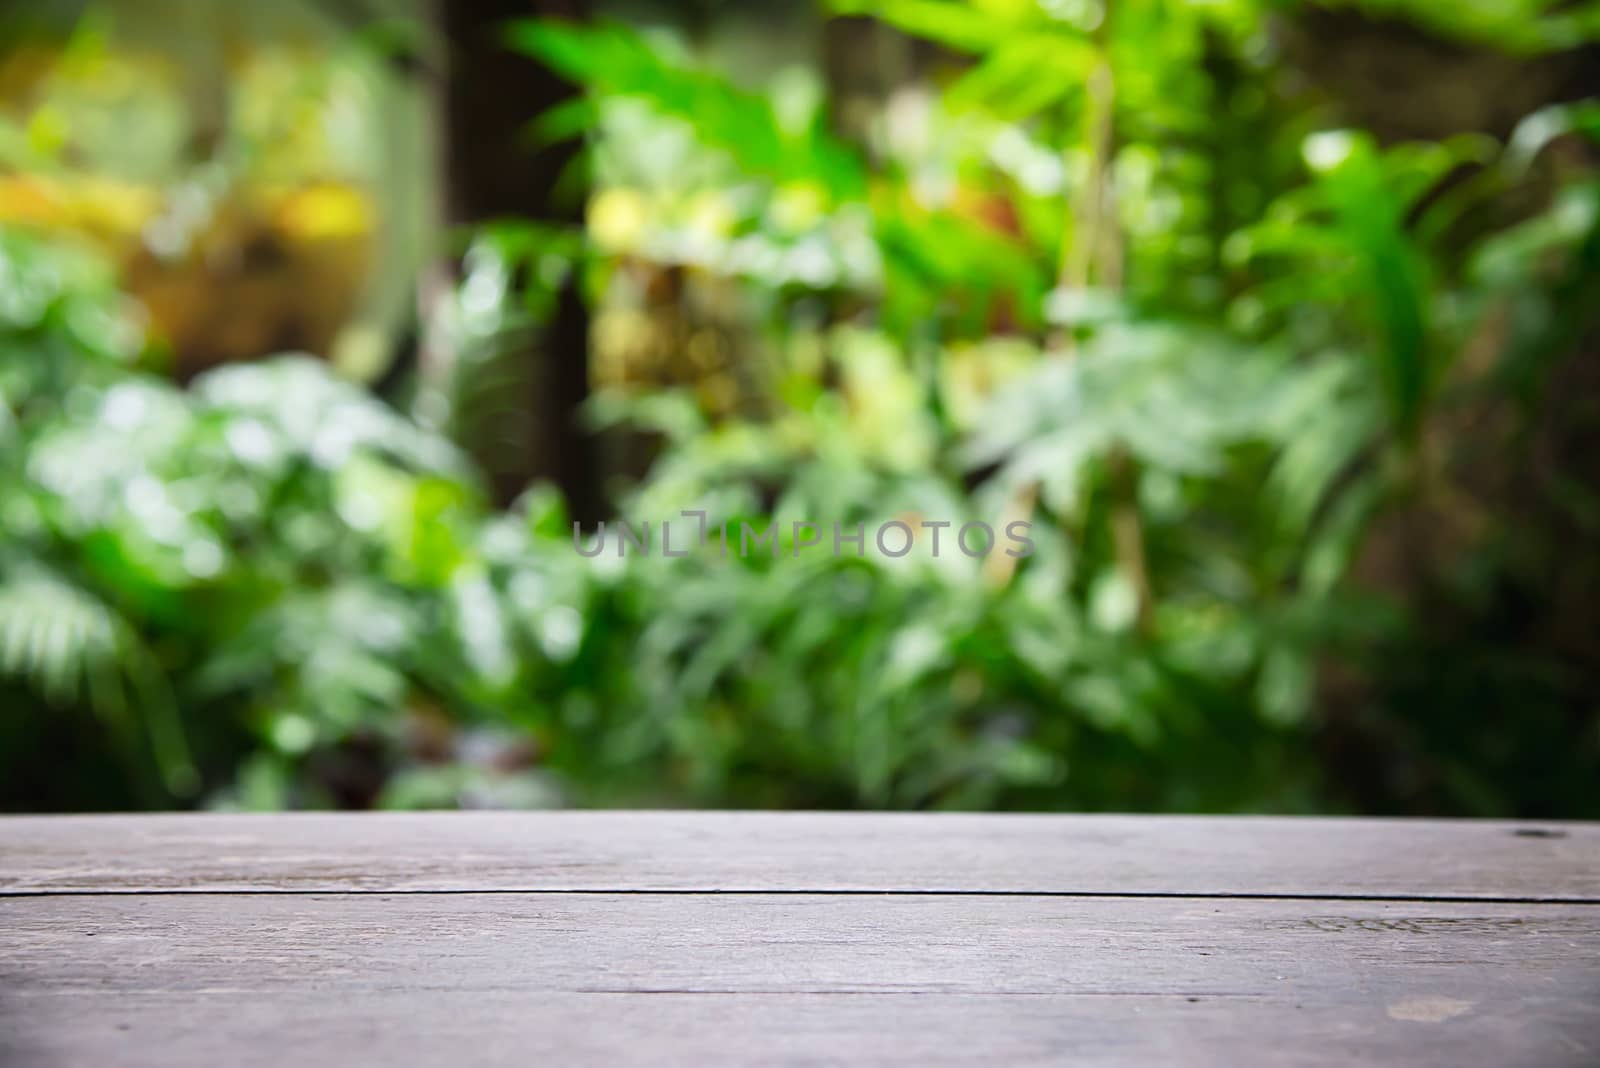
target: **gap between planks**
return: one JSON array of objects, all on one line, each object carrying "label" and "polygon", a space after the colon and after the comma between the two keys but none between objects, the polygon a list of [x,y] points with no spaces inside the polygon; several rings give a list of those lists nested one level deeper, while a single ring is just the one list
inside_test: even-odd
[{"label": "gap between planks", "polygon": [[1308,892],[1055,891],[1011,890],[785,888],[781,889],[651,888],[399,888],[393,889],[356,887],[341,889],[313,888],[208,888],[0,889],[0,899],[127,897],[285,897],[494,896],[776,897],[793,896],[882,898],[886,897],[1018,898],[1140,900],[1190,900],[1440,904],[1540,906],[1597,906],[1600,898],[1558,896],[1506,896]]}]

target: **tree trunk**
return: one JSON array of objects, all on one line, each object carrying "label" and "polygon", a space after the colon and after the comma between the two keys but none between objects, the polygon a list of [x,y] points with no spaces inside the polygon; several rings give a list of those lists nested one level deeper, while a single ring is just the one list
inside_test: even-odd
[{"label": "tree trunk", "polygon": [[[451,230],[509,217],[575,224],[582,222],[582,195],[557,196],[557,181],[572,164],[577,150],[570,144],[532,148],[522,133],[530,119],[572,96],[576,90],[533,60],[509,50],[502,42],[505,24],[535,15],[575,18],[582,14],[582,0],[438,0],[438,17],[448,51],[441,94],[444,217]],[[576,518],[596,520],[600,505],[594,469],[594,449],[577,416],[588,393],[588,315],[573,280],[568,282],[551,323],[516,356],[529,373],[519,376],[529,424],[518,456],[496,458],[490,468],[495,495],[504,503],[536,480],[550,480],[562,490]]]}]

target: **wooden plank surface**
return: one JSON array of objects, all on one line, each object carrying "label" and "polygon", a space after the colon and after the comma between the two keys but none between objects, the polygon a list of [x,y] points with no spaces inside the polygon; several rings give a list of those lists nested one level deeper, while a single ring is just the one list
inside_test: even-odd
[{"label": "wooden plank surface", "polygon": [[539,813],[314,814],[11,817],[0,821],[0,892],[289,891],[879,891],[1128,894],[1219,894],[1496,899],[1565,902],[1600,901],[1600,824],[1326,819],[1096,816],[625,812]]},{"label": "wooden plank surface", "polygon": [[1585,997],[1600,1014],[1600,914],[1591,906],[1519,906],[1492,904],[961,896],[953,895],[450,895],[310,895],[9,899],[0,902],[9,965],[27,973],[32,995],[196,992],[223,989],[249,996],[300,989],[310,974],[348,993],[410,989],[592,993],[942,993],[1014,995],[1058,994],[1308,998],[1324,1003],[1434,996],[1489,1003],[1532,991],[1549,998]]},{"label": "wooden plank surface", "polygon": [[1374,1006],[1355,1014],[1343,1006],[1269,1001],[1055,995],[1023,998],[953,995],[721,995],[456,993],[430,990],[426,1027],[416,1017],[416,994],[406,991],[339,1001],[324,990],[254,999],[214,994],[60,998],[29,1009],[50,1025],[16,1037],[8,1065],[67,1066],[274,1068],[360,1065],[537,1068],[578,1065],[984,1065],[988,1068],[1039,1065],[1154,1065],[1162,1068],[1280,1066],[1438,1065],[1442,1068],[1593,1068],[1593,1045],[1569,1038],[1587,1026],[1581,1019],[1554,1020],[1543,1007],[1478,1005],[1462,1016],[1418,1001],[1396,1018]]},{"label": "wooden plank surface", "polygon": [[366,895],[33,896],[0,901],[7,978],[0,999],[0,1054],[41,1064],[526,1064],[532,1054],[559,1062],[829,1062],[848,1057],[916,1063],[1044,1063],[1066,1056],[1087,1063],[1349,1063],[1356,1060],[1463,1065],[1593,1065],[1600,1057],[1600,911],[1593,906],[921,895]]},{"label": "wooden plank surface", "polygon": [[1208,1065],[1385,1063],[1572,1066],[1600,1064],[1600,866],[1595,825],[1113,817],[634,813],[0,818],[0,1066],[449,1065],[822,1063]]}]

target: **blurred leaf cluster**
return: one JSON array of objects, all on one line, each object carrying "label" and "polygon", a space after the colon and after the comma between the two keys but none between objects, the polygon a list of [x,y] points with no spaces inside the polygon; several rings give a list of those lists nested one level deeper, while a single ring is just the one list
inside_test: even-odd
[{"label": "blurred leaf cluster", "polygon": [[[0,249],[5,298],[0,327],[5,546],[0,562],[0,664],[9,694],[3,753],[21,756],[64,745],[85,750],[69,767],[98,768],[101,784],[61,783],[49,764],[7,766],[8,789],[73,805],[190,800],[224,788],[251,804],[372,803],[409,753],[424,772],[428,723],[450,717],[471,724],[500,694],[502,637],[460,623],[478,615],[489,566],[479,544],[486,512],[476,478],[454,448],[307,356],[216,369],[182,390],[152,371],[135,310],[116,292],[107,271],[81,253],[8,232]],[[305,774],[305,761],[355,745],[379,754],[325,777]]]},{"label": "blurred leaf cluster", "polygon": [[[1597,180],[1592,102],[1545,107],[1500,139],[1475,131],[1415,143],[1340,124],[1338,102],[1295,87],[1273,29],[1295,6],[1162,0],[838,0],[834,16],[870,19],[938,47],[930,67],[906,75],[863,131],[843,128],[816,80],[785,69],[759,89],[723,75],[677,38],[618,24],[524,23],[511,40],[587,89],[584,96],[535,122],[541,136],[581,136],[594,177],[582,266],[597,319],[597,420],[641,428],[659,443],[625,510],[637,520],[702,508],[714,517],[1030,519],[1043,548],[1023,564],[922,568],[891,560],[710,566],[641,560],[625,574],[670,576],[641,601],[626,677],[652,688],[599,706],[589,759],[692,775],[697,799],[800,803],[1294,808],[1342,805],[1409,811],[1593,811],[1600,747],[1589,596],[1595,592],[1596,478],[1584,456],[1594,410],[1562,393],[1597,341]],[[1481,4],[1466,13],[1427,4],[1362,6],[1362,18],[1404,18],[1469,48],[1543,56],[1593,39],[1590,6]]]},{"label": "blurred leaf cluster", "polygon": [[398,150],[379,120],[405,103],[366,37],[341,32],[319,5],[296,0],[270,5],[130,0],[113,5],[44,2],[0,18],[0,223],[92,240],[115,264],[123,284],[149,312],[149,329],[169,348],[175,372],[185,379],[215,364],[253,359],[282,348],[304,348],[349,364],[360,362],[363,337],[390,326],[414,241],[401,210],[419,181],[393,165]]}]

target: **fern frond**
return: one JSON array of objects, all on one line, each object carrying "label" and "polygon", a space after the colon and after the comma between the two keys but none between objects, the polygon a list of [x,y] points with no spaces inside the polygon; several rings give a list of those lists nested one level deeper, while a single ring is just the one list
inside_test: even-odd
[{"label": "fern frond", "polygon": [[164,783],[177,795],[190,792],[196,777],[175,705],[158,662],[126,619],[94,593],[65,579],[39,562],[31,560],[9,567],[0,583],[0,676],[15,678],[53,705],[81,703],[114,726],[127,730],[137,718],[146,731]]}]

